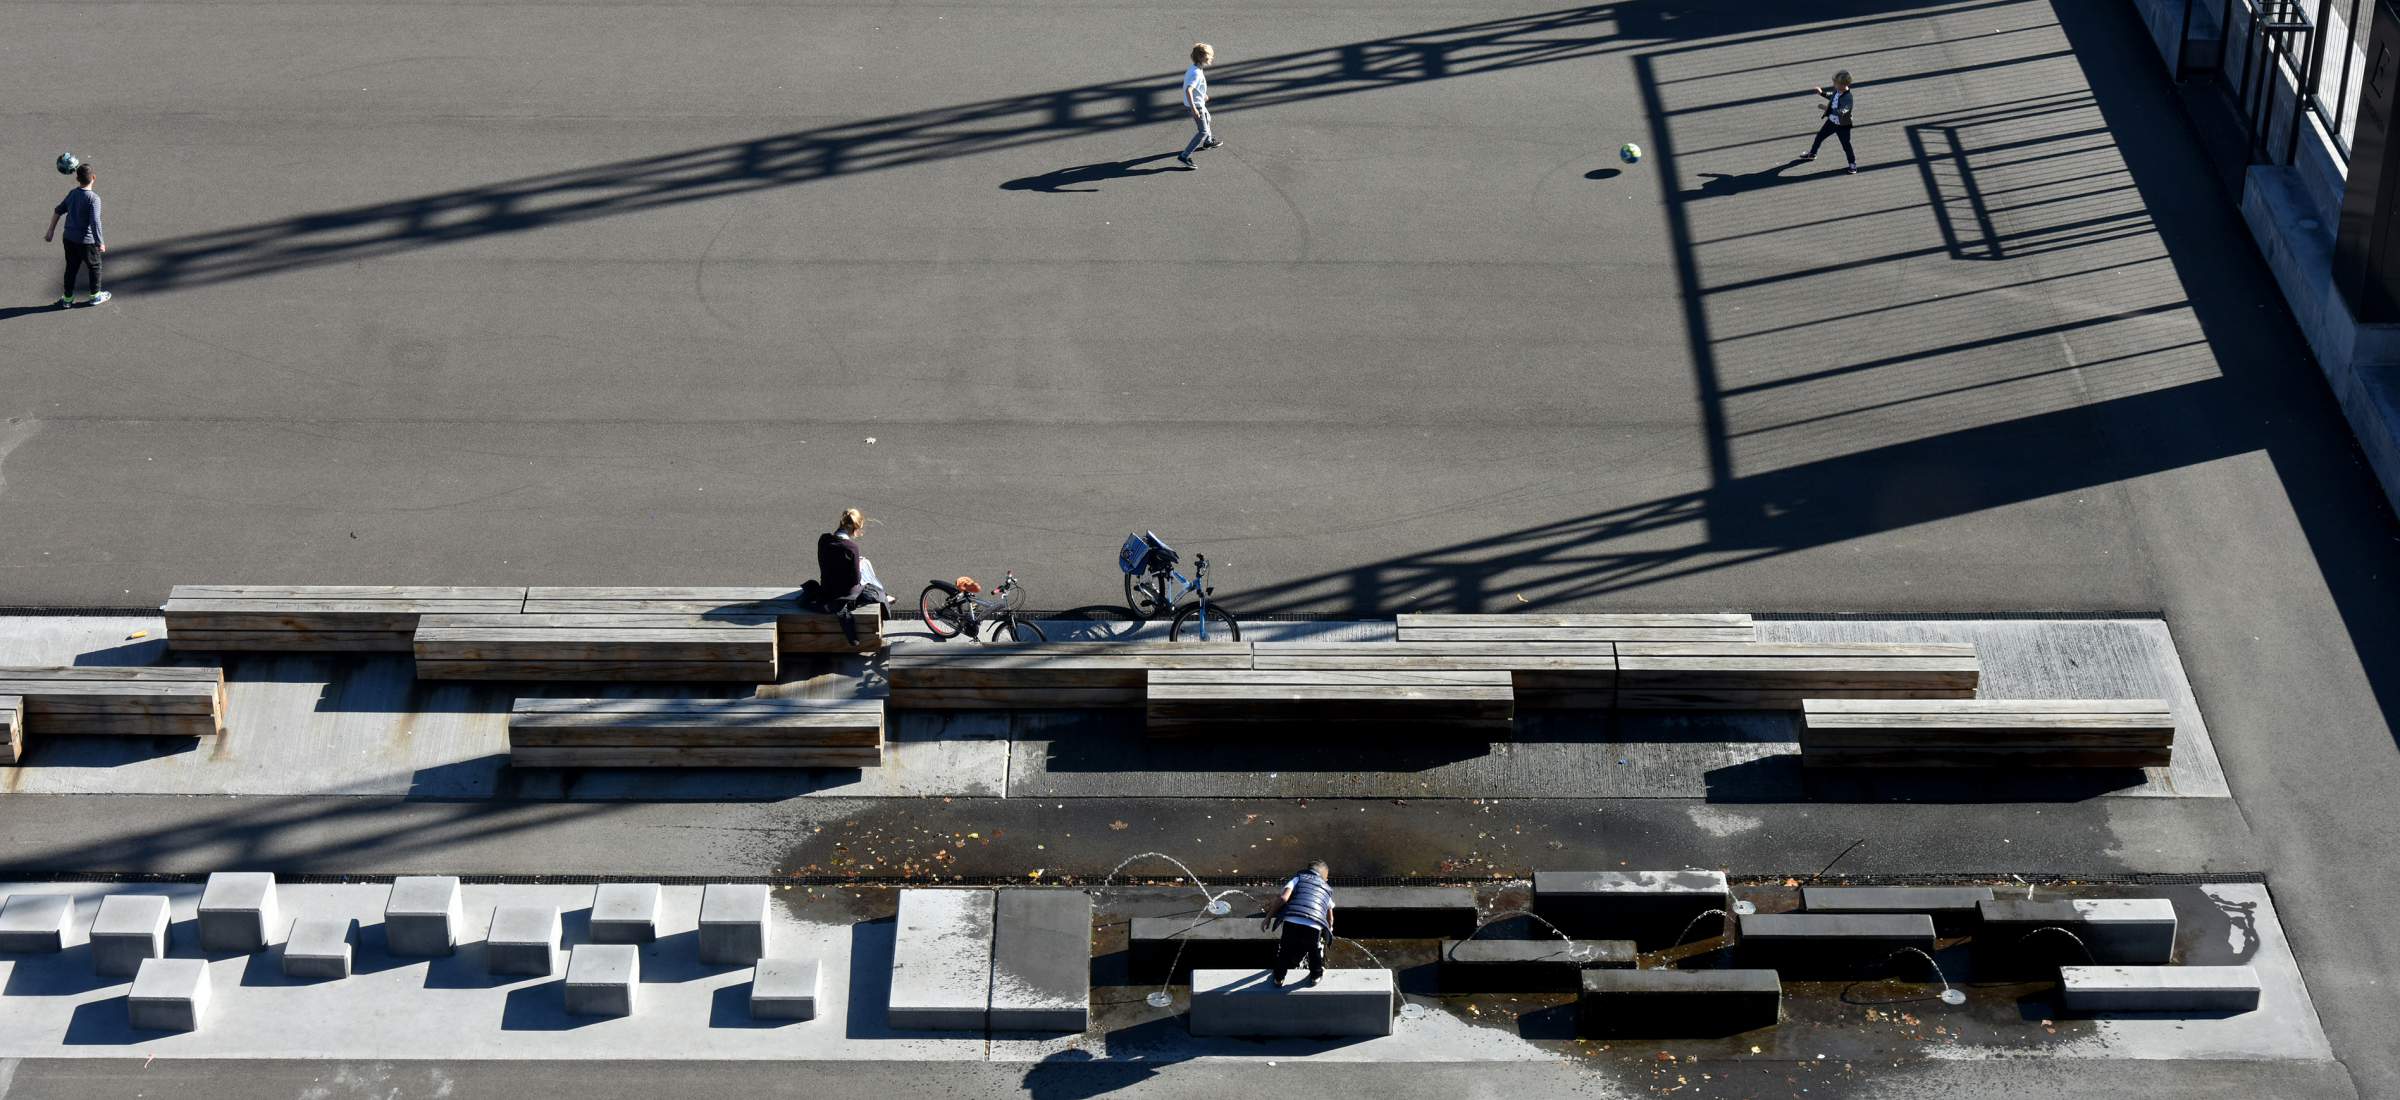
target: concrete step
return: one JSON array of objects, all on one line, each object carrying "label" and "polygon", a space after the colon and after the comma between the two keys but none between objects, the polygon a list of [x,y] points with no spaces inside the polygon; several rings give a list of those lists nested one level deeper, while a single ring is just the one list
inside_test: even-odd
[{"label": "concrete step", "polygon": [[994,1030],[1058,1032],[1081,1032],[1088,1024],[1092,951],[1092,909],[1090,896],[1080,890],[1057,888],[1016,888],[997,891],[991,961],[989,1023]]},{"label": "concrete step", "polygon": [[1366,1037],[1392,1034],[1396,988],[1392,972],[1385,969],[1329,969],[1316,981],[1297,979],[1282,989],[1273,987],[1267,970],[1206,969],[1194,971],[1189,1022],[1193,1036],[1248,1037]]},{"label": "concrete step", "polygon": [[1637,953],[1633,942],[1625,940],[1550,940],[1508,940],[1472,939],[1445,944],[1439,976],[1443,993],[1506,992],[1575,992],[1581,989],[1580,976],[1584,969],[1634,967]]},{"label": "concrete step", "polygon": [[887,1022],[893,1029],[982,1031],[987,1025],[991,1000],[995,893],[987,889],[906,889],[900,896]]},{"label": "concrete step", "polygon": [[[1645,950],[1670,946],[1694,918],[1711,909],[1731,910],[1733,901],[1725,875],[1712,871],[1554,871],[1534,874],[1535,911],[1572,936],[1632,939]],[[1693,934],[1715,931],[1705,925]]]},{"label": "concrete step", "polygon": [[1895,967],[1906,966],[1904,973],[1915,975],[1924,971],[1924,962],[1911,957],[1905,962],[1891,958],[1894,953],[1913,948],[1930,954],[1934,950],[1936,935],[1931,917],[1925,914],[1839,913],[1750,914],[1739,918],[1738,952],[1745,965],[1772,969],[1794,979],[1873,978],[1893,973]]},{"label": "concrete step", "polygon": [[1685,970],[1584,970],[1577,1008],[1578,1035],[1593,1038],[1683,1038],[1722,1037],[1776,1024],[1780,1017],[1782,980],[1774,970]]},{"label": "concrete step", "polygon": [[2134,1012],[2212,1014],[2249,1012],[2257,1009],[2261,990],[2259,974],[2251,966],[2064,966],[2060,968],[2064,1006],[2072,1013]]}]

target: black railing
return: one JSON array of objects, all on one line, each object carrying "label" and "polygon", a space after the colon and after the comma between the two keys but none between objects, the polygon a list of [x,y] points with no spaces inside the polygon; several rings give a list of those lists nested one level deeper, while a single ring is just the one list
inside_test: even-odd
[{"label": "black railing", "polygon": [[[2363,44],[2362,11],[2372,19],[2371,0],[2315,0],[2313,14],[2306,0],[2223,0],[2218,17],[2219,37],[2216,71],[2229,80],[2251,139],[2251,158],[2256,162],[2292,163],[2310,116],[2325,132],[2335,160],[2346,167],[2355,102],[2353,80],[2364,78],[2358,63]],[[2322,90],[2330,50],[2339,50],[2331,96]],[[2239,73],[2226,73],[2227,54],[2240,38]],[[2183,15],[2187,42],[2198,0],[2190,0]],[[2178,58],[2178,74],[2201,69]],[[2284,112],[2286,95],[2290,96],[2288,126]]]}]

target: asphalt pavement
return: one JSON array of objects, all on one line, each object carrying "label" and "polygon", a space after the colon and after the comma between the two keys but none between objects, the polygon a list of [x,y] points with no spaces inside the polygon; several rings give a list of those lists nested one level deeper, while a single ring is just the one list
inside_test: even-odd
[{"label": "asphalt pavement", "polygon": [[[0,601],[19,605],[140,606],[184,583],[779,583],[806,574],[810,540],[844,504],[881,516],[866,545],[888,578],[1016,568],[1043,607],[1111,600],[1114,544],[1138,527],[1210,556],[1236,609],[1373,616],[1411,609],[2146,610],[2170,621],[2237,798],[2228,834],[2185,836],[2192,860],[2267,872],[2341,1063],[2361,1095],[2400,1095],[2400,942],[2390,932],[2400,759],[2382,703],[2395,694],[2392,520],[2132,12],[2115,2],[1621,2],[1590,5],[629,4],[13,3],[0,80],[11,162],[0,196],[25,227],[0,269],[21,305],[0,310]],[[32,232],[64,187],[47,165],[64,148],[101,165],[114,303],[52,313],[58,253]],[[1814,125],[1806,90],[1839,66],[1859,74],[1861,173],[1789,161]],[[1159,171],[1185,135],[1172,99],[1184,48],[1214,41],[1221,148],[1195,172]],[[121,832],[54,845],[134,853],[151,808],[132,802]],[[1989,831],[2029,808],[1958,808],[1962,829]],[[276,833],[297,862],[338,818]],[[2129,859],[2098,832],[2091,866]],[[468,813],[399,803],[357,814]]]}]

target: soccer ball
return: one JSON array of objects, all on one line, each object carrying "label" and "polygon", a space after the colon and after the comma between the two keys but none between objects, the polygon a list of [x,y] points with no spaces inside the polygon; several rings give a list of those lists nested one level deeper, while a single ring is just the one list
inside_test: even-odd
[{"label": "soccer ball", "polygon": [[1623,162],[1630,164],[1639,162],[1643,154],[1639,144],[1628,142],[1620,147],[1619,155]]},{"label": "soccer ball", "polygon": [[72,174],[79,166],[81,162],[72,152],[66,152],[59,155],[56,160],[56,166],[59,174]]}]

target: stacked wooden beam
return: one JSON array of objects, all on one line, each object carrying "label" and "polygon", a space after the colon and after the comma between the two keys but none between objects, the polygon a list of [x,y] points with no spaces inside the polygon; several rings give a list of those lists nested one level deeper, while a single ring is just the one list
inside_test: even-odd
[{"label": "stacked wooden beam", "polygon": [[1756,626],[1749,614],[1559,614],[1515,613],[1507,614],[1399,614],[1396,639],[1402,643],[1427,642],[1747,642],[1756,640]]},{"label": "stacked wooden beam", "polygon": [[1252,646],[1242,642],[1148,643],[1083,642],[962,645],[911,642],[893,648],[886,662],[891,706],[904,709],[1050,709],[1140,707],[1148,700],[1148,676],[1155,671],[1243,671],[1252,667]]},{"label": "stacked wooden beam", "polygon": [[1476,639],[1448,641],[1381,643],[1260,643],[1255,648],[1254,668],[1263,671],[1356,671],[1369,670],[1496,671],[1510,673],[1517,709],[1606,708],[1614,705],[1617,668],[1615,644],[1607,641],[1533,641]]},{"label": "stacked wooden beam", "polygon": [[1624,642],[1617,645],[1617,706],[1644,709],[1800,709],[1806,699],[1973,699],[1980,669],[1972,644],[1882,643],[1674,643]]},{"label": "stacked wooden beam", "polygon": [[526,592],[522,587],[392,586],[255,586],[177,585],[162,608],[168,648],[180,651],[354,652],[409,652],[422,615],[514,613],[522,609]]},{"label": "stacked wooden beam", "polygon": [[416,676],[420,679],[535,680],[720,681],[772,682],[777,677],[777,629],[774,617],[766,615],[572,614],[520,613],[496,615],[427,615],[415,635]]},{"label": "stacked wooden beam", "polygon": [[22,729],[37,735],[134,735],[212,738],[224,728],[225,692],[222,670],[215,667],[120,667],[80,666],[0,668],[0,701],[15,697]]},{"label": "stacked wooden beam", "polygon": [[1386,728],[1396,725],[1437,725],[1449,732],[1506,731],[1515,717],[1511,672],[1404,669],[1312,671],[1224,671],[1160,669],[1147,673],[1147,726],[1153,735],[1239,727],[1362,725]]},{"label": "stacked wooden beam", "polygon": [[1799,744],[1804,765],[1822,767],[2165,767],[2171,763],[2175,723],[2165,700],[1970,700],[1811,699],[1804,700]]},{"label": "stacked wooden beam", "polygon": [[751,697],[734,699],[519,699],[512,710],[509,726],[511,764],[522,767],[872,767],[881,765],[885,712],[880,699],[831,700]]},{"label": "stacked wooden beam", "polygon": [[803,608],[796,588],[775,586],[734,586],[726,587],[535,587],[528,590],[523,610],[530,613],[688,615],[705,617],[767,615],[777,622],[779,650],[783,653],[870,652],[884,647],[882,607],[857,608],[852,614],[855,642],[844,633],[839,616]]},{"label": "stacked wooden beam", "polygon": [[23,701],[20,695],[0,695],[0,764],[14,764],[21,758],[23,750]]}]

